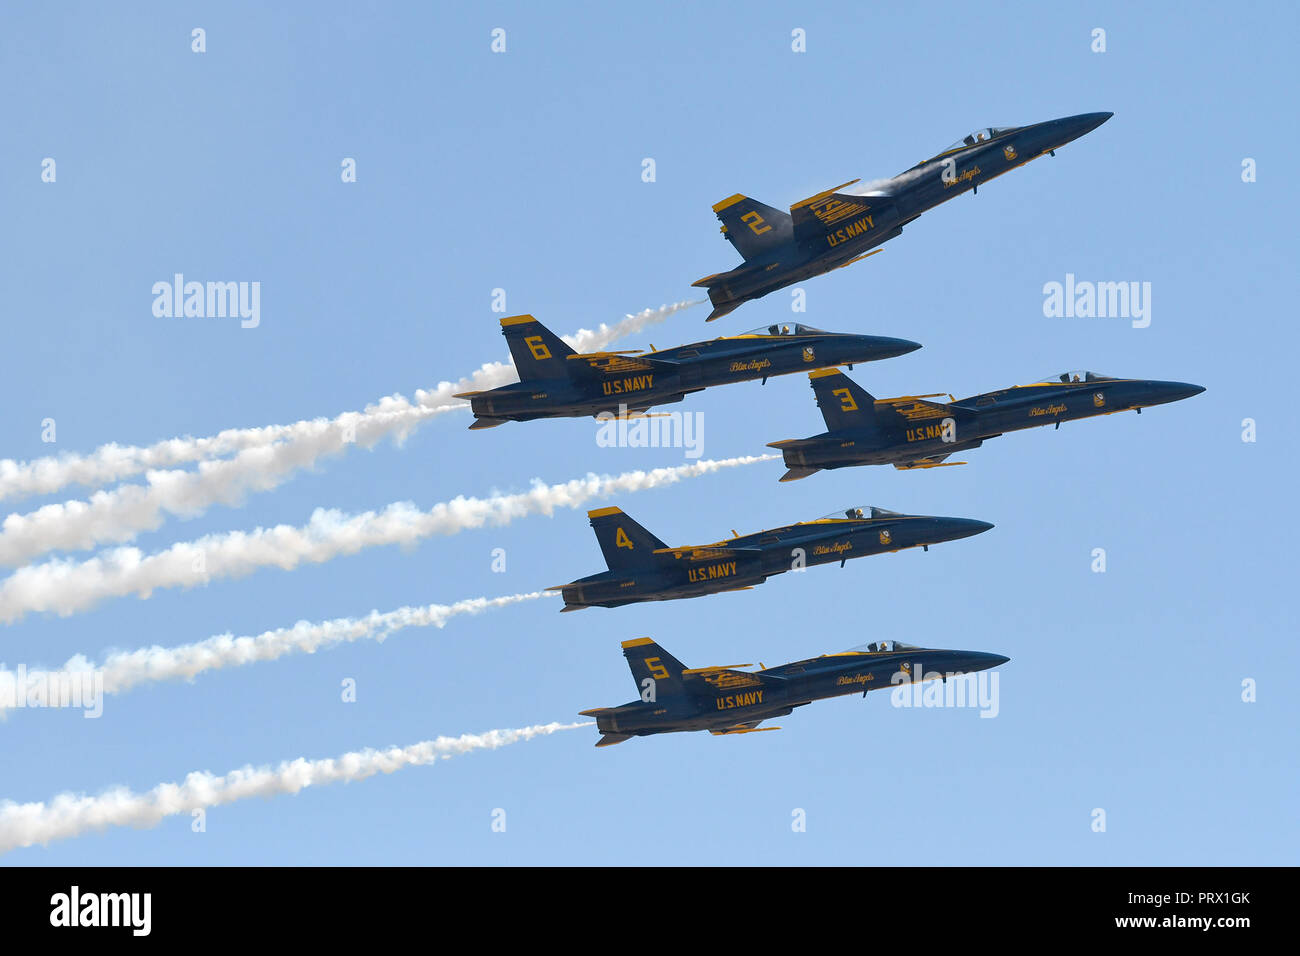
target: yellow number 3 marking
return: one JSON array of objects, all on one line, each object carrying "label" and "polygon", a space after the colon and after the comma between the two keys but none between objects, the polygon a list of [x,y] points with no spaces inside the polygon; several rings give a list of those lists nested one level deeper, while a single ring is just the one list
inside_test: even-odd
[{"label": "yellow number 3 marking", "polygon": [[552,354],[544,343],[541,336],[531,336],[524,339],[525,343],[530,349],[536,360],[544,360],[552,358]]},{"label": "yellow number 3 marking", "polygon": [[770,225],[765,225],[762,217],[757,212],[749,212],[742,216],[742,219],[756,235],[760,235],[771,229]]},{"label": "yellow number 3 marking", "polygon": [[644,659],[644,662],[656,680],[663,679],[668,679],[670,676],[665,666],[661,663],[661,659],[656,657]]},{"label": "yellow number 3 marking", "polygon": [[634,550],[633,544],[626,534],[623,528],[618,527],[616,537],[616,546],[620,548],[626,548],[630,550]]},{"label": "yellow number 3 marking", "polygon": [[846,412],[858,410],[858,407],[851,394],[848,388],[834,389],[832,394],[840,398],[841,404],[841,409]]}]

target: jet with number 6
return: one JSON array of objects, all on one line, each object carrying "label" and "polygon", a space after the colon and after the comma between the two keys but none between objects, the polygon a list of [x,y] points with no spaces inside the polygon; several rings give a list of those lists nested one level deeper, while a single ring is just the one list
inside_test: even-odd
[{"label": "jet with number 6", "polygon": [[1087,371],[1064,372],[1027,385],[1015,386],[977,395],[943,404],[933,394],[877,400],[836,368],[810,372],[810,382],[829,431],[807,438],[772,442],[768,445],[781,450],[788,470],[780,481],[801,479],[820,470],[863,465],[892,464],[899,470],[966,464],[945,461],[953,453],[979,447],[983,441],[1013,431],[1110,414],[1178,401],[1205,391],[1202,386],[1179,382],[1114,378]]},{"label": "jet with number 6", "polygon": [[999,666],[1010,658],[982,652],[920,648],[897,641],[883,640],[841,652],[747,672],[748,664],[689,669],[650,638],[641,638],[621,644],[641,699],[618,706],[580,711],[583,716],[594,717],[601,736],[596,747],[611,746],[635,737],[664,733],[708,730],[712,735],[731,735],[782,729],[774,726],[758,727],[762,721],[790,714],[794,709],[817,700],[880,689],[934,679],[948,679]]},{"label": "jet with number 6", "polygon": [[713,206],[723,234],[745,261],[739,267],[695,281],[693,286],[706,288],[714,308],[706,322],[724,316],[744,303],[800,281],[851,264],[879,251],[878,246],[899,235],[904,227],[935,206],[967,192],[976,193],[979,185],[1046,154],[1055,156],[1055,150],[1097,128],[1114,114],[1103,112],[1077,115],[1020,127],[994,127],[977,130],[941,152],[893,178],[850,189],[860,180],[853,180],[793,204],[787,213],[737,193]]},{"label": "jet with number 6", "polygon": [[785,323],[664,350],[578,353],[529,314],[499,320],[521,381],[490,390],[459,393],[455,397],[469,399],[475,418],[470,429],[492,428],[507,422],[559,417],[604,416],[628,417],[657,405],[676,402],[707,387],[805,371],[814,368],[854,364],[899,356],[922,347],[905,339],[828,332],[799,324]]},{"label": "jet with number 6", "polygon": [[562,591],[565,612],[596,606],[611,608],[634,603],[679,599],[735,590],[747,590],[771,577],[785,572],[828,563],[844,564],[848,559],[941,543],[975,535],[994,527],[987,522],[961,518],[907,515],[874,507],[844,509],[820,518],[703,545],[671,548],[615,506],[587,513],[609,569],[548,590]]}]

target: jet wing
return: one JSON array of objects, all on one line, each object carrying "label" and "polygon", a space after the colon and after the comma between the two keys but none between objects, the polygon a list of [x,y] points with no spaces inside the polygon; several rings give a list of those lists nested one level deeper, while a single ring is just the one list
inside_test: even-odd
[{"label": "jet wing", "polygon": [[803,243],[836,234],[843,240],[866,234],[876,227],[875,220],[887,211],[893,210],[895,204],[892,197],[884,195],[861,196],[836,192],[858,180],[854,180],[803,200],[791,207],[795,242]]},{"label": "jet wing", "polygon": [[907,470],[954,466],[966,464],[966,462],[950,462],[946,461],[953,453],[977,448],[982,445],[983,439],[977,439],[972,441],[953,443],[951,451],[941,454],[932,455],[894,463],[894,467],[899,470]]},{"label": "jet wing", "polygon": [[611,373],[616,374],[640,372],[671,371],[678,369],[680,364],[672,360],[656,358],[636,351],[617,351],[576,354],[568,357],[568,361],[574,363],[570,368],[572,374],[579,377],[601,373]]},{"label": "jet wing", "polygon": [[910,421],[925,420],[945,417],[952,414],[951,408],[944,403],[928,401],[928,399],[942,397],[944,392],[917,396],[904,396],[893,398],[875,400],[876,405],[889,406],[892,410]]},{"label": "jet wing", "polygon": [[894,467],[899,470],[910,470],[959,465],[967,464],[967,462],[948,462],[944,461],[951,455],[946,454],[911,460],[906,462],[895,462]]},{"label": "jet wing", "polygon": [[778,726],[763,728],[757,726],[762,720],[757,720],[737,724],[733,726],[720,729],[709,730],[712,735],[728,735],[767,731],[773,731],[783,729]]},{"label": "jet wing", "polygon": [[784,678],[759,672],[744,671],[737,668],[751,665],[732,665],[684,670],[681,675],[688,684],[693,681],[702,681],[719,690],[723,689],[727,690],[768,686],[773,686],[784,681]]},{"label": "jet wing", "polygon": [[671,556],[677,559],[684,559],[705,561],[731,557],[740,558],[761,556],[762,550],[755,548],[730,548],[722,546],[686,546],[688,547],[656,549],[652,554]]}]

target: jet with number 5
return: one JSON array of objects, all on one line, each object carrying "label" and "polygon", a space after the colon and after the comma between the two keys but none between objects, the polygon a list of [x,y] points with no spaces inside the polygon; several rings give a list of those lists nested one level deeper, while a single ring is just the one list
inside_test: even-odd
[{"label": "jet with number 5", "polygon": [[836,368],[810,372],[810,382],[829,431],[804,439],[785,440],[768,443],[781,450],[788,470],[780,481],[798,480],[820,470],[862,465],[892,464],[900,470],[962,464],[944,461],[953,453],[979,447],[983,441],[1013,431],[1110,414],[1178,401],[1205,391],[1202,386],[1179,382],[1114,378],[1087,371],[1064,372],[1027,385],[1015,386],[944,403],[933,400],[937,394],[876,399]]},{"label": "jet with number 5", "polygon": [[727,539],[706,545],[671,548],[615,506],[587,513],[609,569],[548,590],[562,591],[565,612],[596,606],[611,608],[639,602],[670,600],[750,588],[779,573],[835,562],[843,566],[848,559],[941,543],[975,535],[994,527],[986,522],[962,518],[907,515],[874,507],[844,509],[821,518]]},{"label": "jet with number 5", "polygon": [[508,421],[526,421],[541,418],[639,414],[656,405],[676,402],[707,387],[805,371],[814,368],[862,363],[899,356],[922,347],[905,339],[828,332],[799,324],[773,325],[742,334],[661,350],[578,353],[529,314],[499,320],[521,381],[490,390],[459,393],[454,397],[470,399],[475,419],[470,429],[492,428]]},{"label": "jet with number 5", "polygon": [[840,652],[753,671],[741,670],[750,664],[689,669],[650,638],[641,638],[621,644],[641,699],[615,707],[594,708],[579,713],[594,718],[601,736],[596,747],[611,746],[635,737],[664,733],[708,730],[712,735],[731,735],[782,729],[776,726],[758,727],[762,721],[790,714],[794,709],[818,700],[858,693],[932,679],[944,680],[999,666],[1010,658],[983,652],[921,648],[888,639]]},{"label": "jet with number 5", "polygon": [[722,224],[721,232],[745,261],[739,267],[698,280],[692,285],[705,288],[714,307],[706,322],[727,314],[746,302],[811,277],[844,267],[879,251],[878,246],[900,234],[903,227],[937,205],[967,192],[976,193],[979,186],[1044,154],[1055,155],[1055,150],[1097,128],[1114,114],[1101,112],[1071,116],[1026,126],[984,128],[964,137],[942,152],[892,178],[850,189],[860,180],[853,180],[795,203],[787,213],[737,193],[712,207]]}]

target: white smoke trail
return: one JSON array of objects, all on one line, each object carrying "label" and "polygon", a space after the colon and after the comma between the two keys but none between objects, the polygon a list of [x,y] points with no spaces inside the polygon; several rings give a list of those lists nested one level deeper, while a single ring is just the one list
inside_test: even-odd
[{"label": "white smoke trail", "polygon": [[[69,688],[92,672],[101,674],[103,693],[121,694],[141,684],[181,679],[189,680],[206,671],[273,660],[295,653],[309,653],[341,643],[369,640],[382,642],[397,631],[413,627],[444,627],[449,620],[460,615],[476,615],[484,611],[551,596],[554,592],[537,591],[494,598],[473,598],[446,605],[407,606],[383,613],[376,610],[357,618],[341,618],[320,622],[300,621],[293,626],[269,630],[255,636],[218,635],[196,642],[169,648],[158,646],[109,653],[100,663],[94,663],[82,655],[73,656],[61,669],[49,670],[26,668],[20,673],[0,666],[0,717],[20,703],[26,687]],[[49,693],[50,700],[73,700],[72,694]]]},{"label": "white smoke trail", "polygon": [[482,749],[493,749],[561,731],[591,726],[590,722],[565,724],[554,722],[515,729],[502,729],[423,741],[403,748],[367,749],[346,753],[336,758],[284,761],[274,768],[246,766],[219,777],[203,770],[189,773],[181,783],[164,783],[143,794],[117,787],[94,797],[72,792],[61,793],[47,802],[20,803],[0,801],[0,852],[74,837],[110,826],[155,827],[165,818],[244,799],[297,793],[306,787],[364,780],[378,773],[391,773],[406,767],[428,765],[439,759]]},{"label": "white smoke trail", "polygon": [[771,460],[779,456],[764,455],[698,461],[678,466],[606,476],[589,475],[551,486],[536,480],[530,491],[479,498],[461,496],[423,511],[410,502],[396,502],[379,511],[350,514],[333,509],[317,509],[305,526],[278,525],[270,528],[210,535],[147,555],[136,548],[117,548],[80,562],[63,559],[22,567],[0,582],[0,622],[11,623],[34,611],[50,611],[65,616],[87,609],[105,598],[135,594],[145,599],[157,588],[187,587],[222,578],[238,578],[268,565],[290,570],[302,563],[319,563],[376,546],[394,544],[409,545],[432,535],[449,535],[488,525],[503,525],[531,513],[552,514],[557,507],[576,508],[594,498],[648,489],[725,469]]},{"label": "white smoke trail", "polygon": [[[468,403],[451,397],[456,392],[493,388],[514,381],[513,364],[506,362],[484,364],[479,370],[455,383],[441,382],[435,389],[417,391],[415,403],[400,395],[387,397],[359,412],[348,412],[331,419],[321,418],[258,428],[230,429],[211,437],[170,439],[144,447],[107,444],[86,455],[68,454],[23,462],[0,458],[0,500],[53,493],[72,484],[96,488],[154,470],[192,463],[282,443],[315,442],[321,445],[312,458],[344,450],[353,443],[367,447],[389,434],[402,441],[411,429],[430,416],[455,408],[468,407]],[[601,350],[618,338],[646,328],[683,309],[696,305],[699,301],[683,301],[629,315],[613,325],[605,324],[594,330],[582,330],[564,339],[580,351]]]}]

